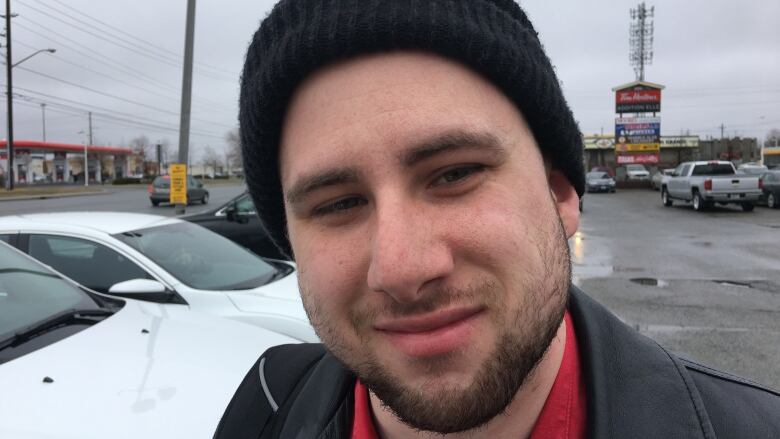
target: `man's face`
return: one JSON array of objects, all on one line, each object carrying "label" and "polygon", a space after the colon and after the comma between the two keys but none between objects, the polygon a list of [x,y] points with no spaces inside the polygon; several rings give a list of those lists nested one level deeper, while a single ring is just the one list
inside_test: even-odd
[{"label": "man's face", "polygon": [[299,88],[291,103],[283,130],[280,164],[289,235],[299,270],[298,274],[305,307],[320,338],[402,420],[416,428],[444,433],[469,429],[489,421],[507,405],[546,350],[561,323],[571,271],[566,240],[577,229],[577,197],[569,182],[556,171],[548,171],[533,137],[518,110],[498,89],[462,65],[431,55],[409,52],[377,55],[349,61],[319,71]]}]

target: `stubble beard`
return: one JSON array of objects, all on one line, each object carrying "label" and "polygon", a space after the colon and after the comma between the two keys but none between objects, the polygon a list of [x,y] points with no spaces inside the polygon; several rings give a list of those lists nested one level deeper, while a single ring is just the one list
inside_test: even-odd
[{"label": "stubble beard", "polygon": [[[504,316],[509,322],[497,327],[504,328],[490,354],[477,371],[474,380],[467,385],[436,385],[436,364],[447,364],[447,355],[432,359],[429,365],[431,379],[421,387],[410,387],[405,380],[389,371],[370,349],[361,335],[361,346],[348,346],[339,330],[317,304],[316,295],[300,287],[305,307],[318,335],[329,350],[358,376],[361,380],[398,419],[416,430],[446,434],[480,428],[505,411],[519,390],[545,355],[561,324],[568,300],[568,292],[571,281],[571,266],[569,250],[560,218],[557,224],[540,236],[536,244],[545,264],[543,272],[532,278],[525,279],[519,289],[524,301],[515,314]],[[498,287],[494,282],[487,281],[461,289],[445,291],[430,297],[446,298],[414,305],[416,311],[439,308],[446,302],[460,303],[473,297],[497,297],[493,290]],[[352,313],[352,329],[365,328],[364,320],[371,320],[371,315]],[[404,314],[398,309],[393,314]]]}]

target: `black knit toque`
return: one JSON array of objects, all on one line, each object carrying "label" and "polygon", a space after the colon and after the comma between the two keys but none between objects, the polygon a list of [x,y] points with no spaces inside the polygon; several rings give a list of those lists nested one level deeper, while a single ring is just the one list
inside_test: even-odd
[{"label": "black knit toque", "polygon": [[544,156],[558,169],[564,173],[580,195],[584,193],[584,178],[582,140],[578,127],[561,91],[556,75],[532,25],[521,8],[512,0],[281,0],[262,22],[248,49],[241,81],[239,122],[246,180],[264,228],[276,245],[287,255],[292,255],[286,231],[286,223],[279,172],[278,149],[282,127],[288,104],[296,88],[315,70],[336,61],[362,54],[404,49],[429,51],[458,61],[478,72],[504,92],[523,114]]}]

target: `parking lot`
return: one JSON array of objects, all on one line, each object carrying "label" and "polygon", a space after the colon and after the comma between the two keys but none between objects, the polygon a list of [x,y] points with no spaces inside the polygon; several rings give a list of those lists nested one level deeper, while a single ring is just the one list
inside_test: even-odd
[{"label": "parking lot", "polygon": [[694,212],[690,206],[680,202],[669,208],[662,207],[658,191],[637,190],[619,190],[614,194],[589,194],[585,196],[580,231],[570,242],[576,283],[627,322],[658,342],[683,355],[753,379],[780,389],[776,366],[780,361],[780,250],[780,211],[759,207],[748,213],[736,207],[716,207],[704,213]]},{"label": "parking lot", "polygon": [[[659,193],[646,189],[617,190],[617,193],[585,194],[580,230],[570,241],[575,283],[641,332],[683,355],[753,379],[780,389],[776,365],[780,363],[780,239],[780,211],[758,206],[753,212],[743,212],[739,207],[717,207],[700,214],[682,202],[668,208],[662,206]],[[0,202],[0,215],[50,211],[85,210],[140,212],[174,216],[174,209],[168,206],[152,208],[144,188],[108,188],[109,193],[71,198]],[[237,185],[209,186],[213,198],[207,206],[190,206],[186,213],[194,213],[213,208],[242,192],[243,188]]]}]

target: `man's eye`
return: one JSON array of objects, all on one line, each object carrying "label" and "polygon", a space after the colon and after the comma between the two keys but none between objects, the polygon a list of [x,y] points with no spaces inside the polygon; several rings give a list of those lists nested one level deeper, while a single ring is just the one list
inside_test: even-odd
[{"label": "man's eye", "polygon": [[484,165],[472,165],[462,166],[448,170],[441,174],[433,183],[434,186],[452,184],[468,178],[470,176],[484,170]]},{"label": "man's eye", "polygon": [[343,213],[366,203],[364,199],[357,197],[350,197],[348,198],[344,198],[317,208],[313,211],[315,216],[320,216],[333,213]]}]

